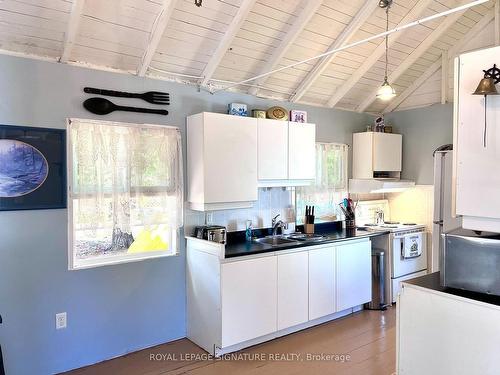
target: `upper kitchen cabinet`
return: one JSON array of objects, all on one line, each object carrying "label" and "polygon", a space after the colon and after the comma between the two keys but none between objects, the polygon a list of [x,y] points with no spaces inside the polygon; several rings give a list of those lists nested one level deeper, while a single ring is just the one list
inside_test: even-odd
[{"label": "upper kitchen cabinet", "polygon": [[289,122],[288,147],[288,178],[292,180],[313,180],[316,176],[315,146],[316,138],[316,128],[315,124],[293,122]]},{"label": "upper kitchen cabinet", "polygon": [[187,117],[187,159],[188,201],[192,209],[200,211],[233,208],[251,207],[258,197],[257,178],[257,119],[251,118],[204,112]]},{"label": "upper kitchen cabinet", "polygon": [[258,119],[258,172],[259,186],[297,186],[310,184],[315,177],[315,138],[316,128],[315,124],[291,122],[267,119]]},{"label": "upper kitchen cabinet", "polygon": [[402,135],[397,134],[374,132],[353,133],[353,179],[360,179],[387,178],[394,178],[399,179],[402,168]]},{"label": "upper kitchen cabinet", "polygon": [[499,171],[500,159],[500,97],[496,96],[473,95],[480,81],[485,76],[483,71],[492,68],[494,64],[500,65],[500,46],[461,55],[455,61],[454,137],[454,159],[455,175],[454,179],[456,210],[456,214],[463,216],[463,227],[467,229],[500,232],[500,175]]},{"label": "upper kitchen cabinet", "polygon": [[258,118],[258,180],[284,180],[288,179],[288,122]]}]

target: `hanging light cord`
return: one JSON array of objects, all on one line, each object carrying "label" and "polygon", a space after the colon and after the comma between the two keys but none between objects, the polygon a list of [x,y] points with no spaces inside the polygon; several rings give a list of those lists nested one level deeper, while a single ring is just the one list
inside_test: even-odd
[{"label": "hanging light cord", "polygon": [[[384,82],[387,82],[388,76],[388,44],[389,34],[387,34],[385,40],[385,75]],[[390,4],[388,4],[386,8],[386,32],[388,31],[389,27],[389,12]]]}]

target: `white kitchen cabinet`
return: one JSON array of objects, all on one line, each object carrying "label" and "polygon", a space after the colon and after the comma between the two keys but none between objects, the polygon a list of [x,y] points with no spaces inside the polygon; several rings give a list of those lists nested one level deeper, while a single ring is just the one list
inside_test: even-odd
[{"label": "white kitchen cabinet", "polygon": [[499,64],[500,58],[500,46],[461,55],[456,60],[455,78],[454,155],[455,174],[454,178],[455,190],[455,213],[463,216],[463,227],[468,229],[500,232],[500,173],[498,173],[500,162],[500,96],[487,96],[487,113],[486,144],[483,144],[485,133],[484,115],[485,111],[485,97],[480,95],[471,95],[484,75],[483,71],[492,67],[494,63]]},{"label": "white kitchen cabinet", "polygon": [[371,132],[353,133],[353,179],[371,179],[376,177],[377,172],[388,172],[388,177],[399,178],[402,167],[402,135],[398,134]]},{"label": "white kitchen cabinet", "polygon": [[225,263],[221,267],[221,295],[222,317],[222,347],[226,347],[277,331],[277,258],[273,256]]},{"label": "white kitchen cabinet", "polygon": [[188,201],[192,209],[202,210],[251,207],[257,199],[258,192],[257,181],[257,119],[204,112],[187,117],[187,159]]},{"label": "white kitchen cabinet", "polygon": [[258,180],[284,180],[288,179],[288,122],[258,118]]},{"label": "white kitchen cabinet", "polygon": [[315,149],[316,135],[316,128],[315,124],[305,123],[289,122],[289,131],[288,138],[289,142],[288,153],[288,178],[292,180],[306,180],[315,179],[316,173],[316,153]]},{"label": "white kitchen cabinet", "polygon": [[366,241],[358,242],[348,243],[337,246],[336,251],[336,306],[338,311],[363,304],[371,301],[371,281],[372,277],[371,264],[371,243]]},{"label": "white kitchen cabinet", "polygon": [[281,255],[277,255],[278,273],[278,283],[277,288],[278,294],[277,317],[277,328],[280,330],[300,324],[308,321],[308,300],[309,296],[308,285],[308,251],[302,251],[294,253]]},{"label": "white kitchen cabinet", "polygon": [[313,320],[336,312],[335,299],[336,290],[335,263],[335,253],[336,249],[333,245],[321,248],[309,250],[309,320]]}]

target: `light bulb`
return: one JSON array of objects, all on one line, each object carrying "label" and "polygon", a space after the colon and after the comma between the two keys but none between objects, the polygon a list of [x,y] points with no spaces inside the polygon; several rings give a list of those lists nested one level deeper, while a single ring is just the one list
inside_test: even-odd
[{"label": "light bulb", "polygon": [[384,101],[390,100],[392,98],[396,96],[396,92],[388,82],[386,78],[383,84],[382,85],[378,90],[376,96],[380,99]]}]

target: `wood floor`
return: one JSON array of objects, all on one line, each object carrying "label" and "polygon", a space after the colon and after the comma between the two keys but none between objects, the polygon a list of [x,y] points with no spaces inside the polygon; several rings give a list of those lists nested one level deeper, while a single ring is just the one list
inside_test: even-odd
[{"label": "wood floor", "polygon": [[[66,373],[72,375],[176,375],[180,374],[193,375],[232,374],[239,375],[271,375],[282,374],[293,375],[316,374],[355,375],[392,375],[395,371],[395,307],[384,312],[376,311],[365,311],[243,350],[236,353],[242,358],[219,360],[205,360],[196,356],[207,355],[204,351],[188,340],[184,339],[158,346],[105,362]],[[350,360],[342,362],[337,358],[319,358],[323,355],[350,355]],[[160,360],[150,360],[151,355]],[[319,356],[311,358],[310,354]],[[247,358],[253,356],[253,360]]]}]

